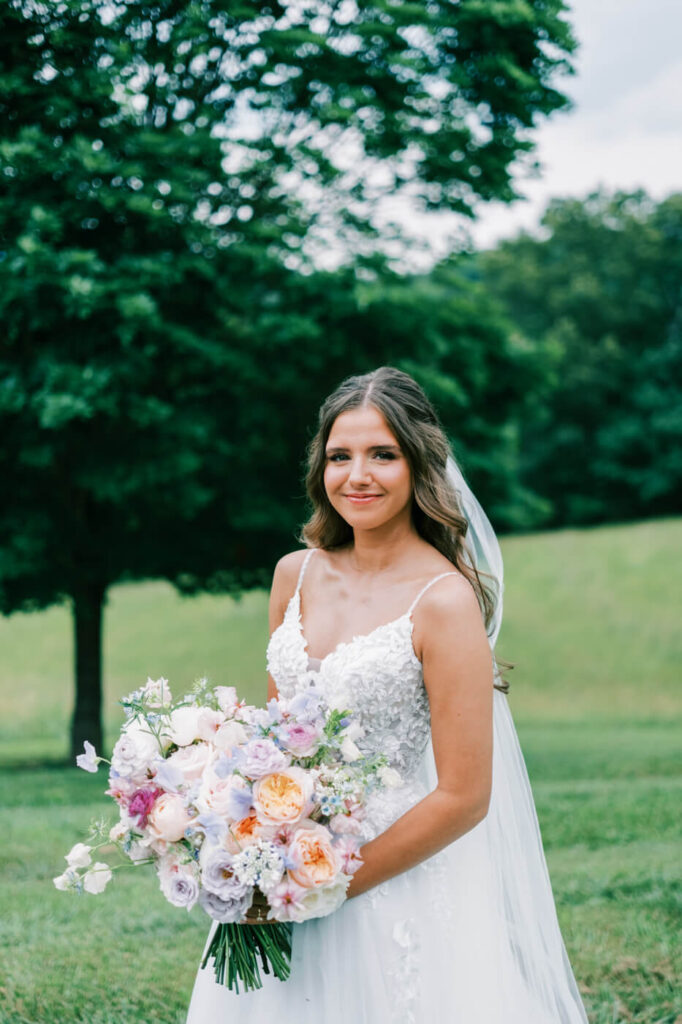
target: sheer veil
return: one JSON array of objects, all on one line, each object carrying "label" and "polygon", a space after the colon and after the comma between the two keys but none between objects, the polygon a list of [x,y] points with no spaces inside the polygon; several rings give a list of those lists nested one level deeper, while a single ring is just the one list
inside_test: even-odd
[{"label": "sheer veil", "polygon": [[[490,1020],[523,1021],[527,1024],[587,1024],[587,1018],[561,934],[530,783],[506,694],[495,688],[493,700],[493,781],[489,810],[485,819],[467,836],[469,854],[458,863],[454,854],[462,839],[452,845],[452,869],[483,865],[484,897],[481,903],[480,920],[486,956],[494,957],[499,1001],[491,1011]],[[453,457],[448,457],[446,477],[458,495],[461,510],[470,524],[465,542],[472,565],[493,578],[483,578],[493,592],[495,609],[488,628],[489,642],[494,650],[502,620],[504,579],[502,555],[495,532]],[[428,782],[432,787],[438,782],[431,743],[427,755]]]}]

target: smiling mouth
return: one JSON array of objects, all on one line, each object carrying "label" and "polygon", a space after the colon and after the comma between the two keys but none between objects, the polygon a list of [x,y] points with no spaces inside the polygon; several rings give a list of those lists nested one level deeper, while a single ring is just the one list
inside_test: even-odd
[{"label": "smiling mouth", "polygon": [[376,499],[380,498],[381,495],[372,494],[366,495],[357,495],[349,494],[343,496],[347,498],[347,499],[354,502],[363,503]]}]

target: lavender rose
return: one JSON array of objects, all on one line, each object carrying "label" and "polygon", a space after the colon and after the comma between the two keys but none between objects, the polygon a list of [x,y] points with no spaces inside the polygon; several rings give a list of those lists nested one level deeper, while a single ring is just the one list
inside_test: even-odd
[{"label": "lavender rose", "polygon": [[243,896],[234,896],[227,899],[223,899],[214,893],[202,888],[199,897],[199,903],[207,914],[215,921],[219,923],[236,923],[243,919],[253,900],[253,892],[250,888]]},{"label": "lavender rose", "polygon": [[243,774],[250,778],[256,779],[276,772],[290,765],[290,758],[278,748],[274,742],[268,739],[254,739],[243,747],[244,761],[240,769]]}]

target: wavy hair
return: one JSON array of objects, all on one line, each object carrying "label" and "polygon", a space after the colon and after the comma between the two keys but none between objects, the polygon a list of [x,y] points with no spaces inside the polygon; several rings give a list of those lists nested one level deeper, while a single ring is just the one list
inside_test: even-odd
[{"label": "wavy hair", "polygon": [[[333,425],[339,415],[351,409],[372,406],[380,412],[397,440],[411,470],[413,483],[412,520],[419,535],[444,555],[460,573],[468,579],[476,594],[487,631],[494,611],[494,591],[481,577],[489,575],[473,567],[465,557],[464,541],[470,524],[460,508],[457,495],[446,477],[446,466],[450,445],[433,406],[421,387],[410,375],[393,367],[383,366],[369,373],[348,377],[326,399],[320,409],[317,430],[309,445],[307,453],[306,490],[312,506],[312,515],[302,527],[299,540],[308,546],[332,550],[343,546],[353,540],[353,530],[329,502],[324,483],[326,445]],[[502,692],[509,693],[509,683],[500,676],[501,682],[493,685]],[[493,653],[497,667],[514,668],[511,663],[498,660]]]}]

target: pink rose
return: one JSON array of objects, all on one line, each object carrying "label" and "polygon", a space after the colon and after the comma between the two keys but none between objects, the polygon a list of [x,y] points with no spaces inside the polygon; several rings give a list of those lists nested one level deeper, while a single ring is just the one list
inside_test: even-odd
[{"label": "pink rose", "polygon": [[319,824],[312,822],[308,825],[304,823],[295,831],[288,850],[288,855],[298,866],[289,870],[290,877],[299,885],[308,888],[324,885],[334,881],[339,870],[339,859],[333,845],[329,831]]},{"label": "pink rose", "polygon": [[191,820],[190,816],[184,804],[183,798],[177,794],[167,793],[157,799],[148,817],[148,828],[154,838],[166,842],[176,842],[184,836],[185,831]]},{"label": "pink rose", "polygon": [[127,808],[129,817],[133,819],[137,819],[137,823],[140,828],[146,828],[148,821],[148,817],[152,807],[157,799],[164,791],[157,788],[142,788],[135,791],[131,797]]},{"label": "pink rose", "polygon": [[294,722],[286,726],[282,731],[282,741],[285,745],[296,757],[307,757],[313,755],[316,751],[319,745],[321,737],[321,729],[312,722]]}]

